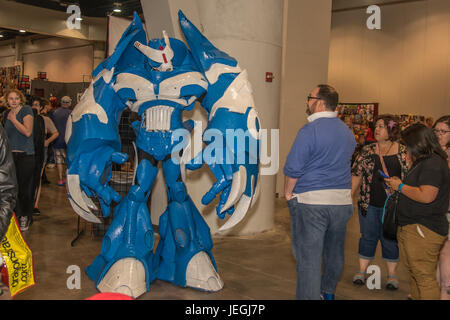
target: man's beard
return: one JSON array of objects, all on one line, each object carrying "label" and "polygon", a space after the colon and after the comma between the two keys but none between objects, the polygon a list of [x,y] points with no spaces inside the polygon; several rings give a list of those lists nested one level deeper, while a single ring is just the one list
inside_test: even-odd
[{"label": "man's beard", "polygon": [[307,116],[310,116],[312,113],[309,108],[307,104],[306,108],[305,113],[306,111]]},{"label": "man's beard", "polygon": [[315,111],[316,109],[317,101],[316,101],[311,105],[311,109],[308,107],[308,103],[306,106],[306,111],[305,111],[308,116],[312,115]]}]

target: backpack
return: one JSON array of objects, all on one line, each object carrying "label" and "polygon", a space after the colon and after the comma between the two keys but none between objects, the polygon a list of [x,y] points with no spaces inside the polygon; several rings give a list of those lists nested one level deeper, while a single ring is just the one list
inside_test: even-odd
[{"label": "backpack", "polygon": [[[37,114],[37,111],[34,109],[32,109],[34,118],[33,123],[33,138],[35,153],[36,156],[43,156],[44,145],[46,132],[45,131],[45,123],[43,117]],[[4,126],[10,110],[8,108],[3,114],[2,122],[3,126]]]}]

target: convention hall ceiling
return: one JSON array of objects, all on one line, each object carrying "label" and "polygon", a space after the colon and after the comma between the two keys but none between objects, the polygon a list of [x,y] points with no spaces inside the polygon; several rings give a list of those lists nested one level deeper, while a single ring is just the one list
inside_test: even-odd
[{"label": "convention hall ceiling", "polygon": [[88,17],[105,17],[113,12],[114,8],[118,8],[122,11],[119,13],[114,13],[114,15],[126,17],[132,16],[133,12],[135,11],[141,14],[142,10],[140,0],[8,0],[20,3],[50,9],[66,12],[68,6],[74,4],[79,5],[82,15]]},{"label": "convention hall ceiling", "polygon": [[[82,16],[87,17],[105,17],[111,14],[115,16],[122,17],[131,18],[134,12],[136,12],[142,16],[142,9],[140,0],[6,0],[9,1],[29,5],[36,7],[54,10],[63,12],[67,11],[68,6],[74,4],[79,6]],[[28,32],[22,33],[18,30],[9,29],[0,27],[0,42],[8,40],[14,39],[18,36],[24,36],[28,37],[36,34]],[[120,9],[120,12],[114,12],[113,9]]]}]

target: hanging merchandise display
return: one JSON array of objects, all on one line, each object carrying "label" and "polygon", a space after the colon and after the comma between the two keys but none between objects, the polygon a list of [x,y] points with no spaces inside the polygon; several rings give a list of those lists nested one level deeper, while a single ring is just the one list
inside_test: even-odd
[{"label": "hanging merchandise display", "polygon": [[21,70],[20,66],[14,66],[12,67],[1,67],[0,70],[0,97],[4,94],[6,90],[11,89],[15,89],[19,88],[19,80],[21,72]]},{"label": "hanging merchandise display", "polygon": [[425,123],[425,116],[423,115],[403,114],[399,115],[396,116],[400,119],[400,126],[401,130],[403,130],[410,125],[418,122],[423,123]]},{"label": "hanging merchandise display", "polygon": [[[259,166],[260,124],[246,70],[242,70],[235,59],[217,48],[179,11],[179,22],[189,48],[180,40],[168,37],[164,30],[162,38],[148,41],[141,20],[137,14],[119,41],[113,54],[101,63],[93,72],[93,80],[70,115],[66,129],[67,152],[67,184],[69,200],[74,210],[79,216],[92,223],[101,223],[104,217],[109,217],[114,202],[113,219],[103,239],[101,252],[85,271],[100,291],[123,293],[135,298],[148,291],[152,282],[157,279],[205,291],[219,291],[223,286],[212,252],[213,245],[209,227],[191,199],[185,184],[186,169],[195,170],[207,164],[217,180],[202,198],[202,205],[208,205],[218,196],[217,215],[222,219],[229,218],[218,231],[229,230],[242,221],[257,198],[260,181]],[[130,156],[122,151],[118,130],[120,115],[127,107],[140,117],[131,124],[136,136],[136,148],[133,164],[133,182],[126,195],[122,196],[113,188],[113,165],[124,165]],[[158,231],[159,239],[154,252],[155,236],[147,204],[158,170],[158,162],[162,165],[169,205],[160,218]],[[203,141],[194,141],[195,145],[205,143],[206,147],[191,159],[191,132],[199,129],[193,120],[182,121],[183,111],[192,109],[198,101],[208,114],[208,126],[203,135]],[[98,207],[92,199],[99,199]],[[101,212],[102,216],[98,216],[93,212]]]},{"label": "hanging merchandise display", "polygon": [[357,143],[363,145],[368,142],[372,142],[373,136],[373,122],[375,118],[378,114],[378,103],[339,103],[337,109],[338,113],[338,117],[340,118],[347,124],[354,134]]},{"label": "hanging merchandise display", "polygon": [[0,252],[4,261],[4,265],[2,269],[2,275],[4,275],[5,284],[7,284],[9,288],[12,299],[19,293],[35,284],[34,274],[32,253],[24,239],[18,226],[15,214],[14,213],[6,233],[0,244]]}]

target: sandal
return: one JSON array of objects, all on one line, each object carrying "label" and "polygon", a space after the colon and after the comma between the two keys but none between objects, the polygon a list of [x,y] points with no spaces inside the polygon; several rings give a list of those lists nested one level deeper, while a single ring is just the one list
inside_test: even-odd
[{"label": "sandal", "polygon": [[398,277],[394,275],[388,275],[388,281],[387,279],[386,289],[391,290],[397,290],[399,286],[399,284]]},{"label": "sandal", "polygon": [[353,283],[356,285],[364,285],[366,280],[366,272],[360,270],[360,271],[357,272],[353,278]]}]

